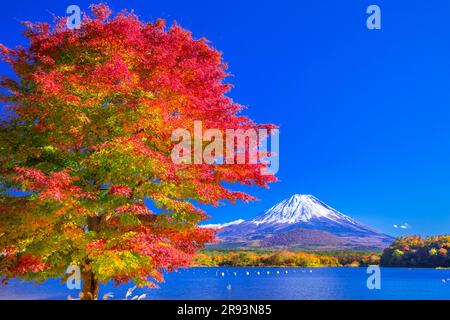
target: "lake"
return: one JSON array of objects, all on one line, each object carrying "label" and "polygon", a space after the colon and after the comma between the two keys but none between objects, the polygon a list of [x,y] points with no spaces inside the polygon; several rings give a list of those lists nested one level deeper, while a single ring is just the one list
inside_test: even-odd
[{"label": "lake", "polygon": [[[285,300],[298,299],[431,299],[450,299],[450,270],[387,268],[381,268],[381,289],[368,290],[367,285],[368,275],[365,268],[246,268],[221,267],[183,269],[167,274],[165,283],[161,284],[159,289],[137,288],[133,295],[147,294],[147,299],[186,299],[190,300],[205,299],[281,299]],[[58,280],[50,280],[38,285],[24,283],[17,279],[12,279],[7,287],[0,287],[0,299],[67,299],[69,293],[73,298],[78,296],[78,290],[70,290]],[[127,284],[115,287],[111,283],[101,287],[100,296],[108,292],[113,292],[115,299],[123,299],[127,291],[133,284]]]}]

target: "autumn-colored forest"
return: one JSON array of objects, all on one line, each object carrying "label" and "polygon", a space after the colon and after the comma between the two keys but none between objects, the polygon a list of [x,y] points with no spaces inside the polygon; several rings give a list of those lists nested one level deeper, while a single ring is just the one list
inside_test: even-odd
[{"label": "autumn-colored forest", "polygon": [[272,266],[299,267],[323,267],[327,266],[332,267],[340,266],[363,267],[370,265],[379,265],[383,267],[401,267],[446,268],[450,267],[450,235],[429,237],[423,238],[417,236],[413,236],[399,237],[387,248],[383,252],[357,251],[310,251],[306,252],[283,250],[275,251],[251,250],[226,250],[202,251],[197,254],[195,260],[195,265],[200,266]]},{"label": "autumn-colored forest", "polygon": [[203,251],[198,254],[195,259],[196,266],[279,266],[292,267],[320,267],[327,266],[331,267],[342,266],[351,266],[355,267],[373,265],[379,264],[380,257],[380,253],[372,252],[341,251],[303,252],[283,250],[277,251],[238,251],[219,250],[215,251]]},{"label": "autumn-colored forest", "polygon": [[390,247],[385,249],[381,258],[381,265],[388,267],[422,267],[427,268],[446,267],[450,267],[450,235],[445,235],[443,236],[438,236],[423,238],[417,236],[413,236],[398,238]]}]

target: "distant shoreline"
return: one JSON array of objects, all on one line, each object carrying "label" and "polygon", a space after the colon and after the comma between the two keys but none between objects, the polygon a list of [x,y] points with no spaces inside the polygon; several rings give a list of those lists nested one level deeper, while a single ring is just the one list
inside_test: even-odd
[{"label": "distant shoreline", "polygon": [[450,235],[437,236],[422,238],[418,236],[411,236],[399,237],[388,247],[381,251],[329,250],[273,249],[268,248],[256,249],[218,249],[208,248],[198,253],[194,261],[195,266],[225,266],[248,267],[252,266],[260,267],[364,267],[371,265],[377,265],[382,267],[403,268],[450,269]]},{"label": "distant shoreline", "polygon": [[263,251],[259,250],[205,250],[198,253],[194,261],[194,266],[215,267],[303,267],[311,268],[314,267],[366,267],[370,265],[379,265],[381,254],[380,252],[361,251],[302,251],[280,250]]}]

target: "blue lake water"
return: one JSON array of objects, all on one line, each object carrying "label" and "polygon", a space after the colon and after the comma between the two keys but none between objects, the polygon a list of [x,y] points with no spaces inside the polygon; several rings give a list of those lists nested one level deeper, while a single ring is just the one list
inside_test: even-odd
[{"label": "blue lake water", "polygon": [[[165,280],[158,289],[139,288],[134,291],[133,296],[145,293],[148,299],[186,299],[190,300],[205,299],[280,299],[284,300],[301,299],[443,299],[450,300],[450,270],[387,268],[381,268],[381,289],[370,290],[366,287],[368,275],[365,268],[240,268],[217,267],[213,268],[198,268],[182,269],[177,272],[172,272],[166,275]],[[68,295],[78,297],[79,290],[70,290],[58,280],[50,280],[38,285],[28,284],[14,278],[6,287],[0,287],[0,299],[67,299]],[[127,284],[115,287],[111,283],[101,287],[100,296],[108,292],[112,292],[115,299],[123,299],[127,291],[133,284]]]}]

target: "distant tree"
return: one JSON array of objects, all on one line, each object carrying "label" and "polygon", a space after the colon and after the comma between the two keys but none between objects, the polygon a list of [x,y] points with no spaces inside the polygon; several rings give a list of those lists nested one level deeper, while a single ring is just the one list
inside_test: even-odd
[{"label": "distant tree", "polygon": [[[218,205],[220,200],[253,200],[249,195],[228,190],[225,183],[243,183],[249,185],[265,186],[276,177],[262,174],[265,163],[235,165],[175,164],[171,161],[172,131],[178,128],[192,128],[195,120],[202,120],[204,128],[228,129],[273,128],[269,125],[258,125],[238,114],[242,108],[225,95],[231,86],[225,83],[226,67],[219,52],[208,45],[206,39],[194,40],[189,32],[176,25],[166,28],[163,20],[144,24],[136,15],[123,12],[113,18],[106,4],[92,6],[93,16],[84,16],[80,29],[68,30],[65,19],[57,19],[54,25],[43,23],[26,23],[25,35],[29,41],[29,46],[10,49],[2,45],[0,51],[2,58],[16,73],[14,78],[1,77],[2,99],[13,116],[0,122],[0,278],[18,277],[40,280],[62,276],[69,265],[79,265],[84,279],[82,299],[98,298],[99,283],[114,280],[119,283],[132,280],[142,287],[162,280],[162,271],[188,265],[196,250],[213,239],[212,231],[196,226],[206,215],[195,204]],[[159,209],[151,212],[145,203],[146,199]],[[11,189],[24,191],[20,197],[10,195]]]},{"label": "distant tree", "polygon": [[421,238],[416,236],[401,237],[397,239],[387,248],[383,252],[380,262],[381,266],[396,267],[450,267],[450,256],[447,251],[450,247],[449,236],[438,236],[425,238]]}]

